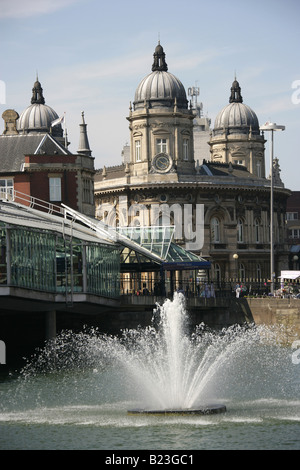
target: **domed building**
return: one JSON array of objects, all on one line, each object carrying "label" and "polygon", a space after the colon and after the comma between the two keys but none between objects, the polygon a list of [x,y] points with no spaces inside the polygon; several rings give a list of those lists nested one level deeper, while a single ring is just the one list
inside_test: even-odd
[{"label": "domed building", "polygon": [[50,106],[46,105],[41,84],[37,78],[33,86],[31,104],[19,114],[14,109],[9,109],[3,112],[4,130],[0,138],[0,197],[9,197],[27,205],[47,206],[44,202],[59,206],[63,203],[88,215],[94,215],[95,210],[94,205],[93,185],[94,173],[94,159],[91,155],[87,135],[86,126],[83,113],[80,131],[78,154],[74,154],[67,149],[69,144],[65,130],[65,136],[62,127],[64,116],[60,117]]},{"label": "domed building", "polygon": [[[266,140],[260,130],[258,118],[253,110],[243,103],[240,86],[236,78],[232,84],[229,102],[217,115],[209,140],[210,158],[203,160],[203,155],[194,154],[194,141],[193,137],[195,110],[187,101],[185,89],[180,80],[169,72],[163,48],[159,43],[155,49],[152,70],[137,86],[128,116],[130,135],[130,159],[124,164],[113,167],[104,167],[95,174],[95,187],[96,216],[110,225],[114,222],[120,226],[158,226],[174,225],[174,241],[185,249],[191,251],[210,263],[211,270],[203,272],[191,269],[173,273],[173,281],[195,291],[199,280],[213,281],[216,289],[227,287],[231,289],[236,281],[244,282],[252,289],[263,289],[270,276],[270,180],[265,175],[264,147]],[[277,275],[287,267],[287,248],[285,240],[285,215],[286,201],[291,192],[284,187],[279,175],[279,169],[277,161],[274,195],[274,219],[275,265]]]},{"label": "domed building", "polygon": [[59,118],[58,114],[49,106],[45,105],[45,100],[43,94],[43,89],[37,77],[36,83],[35,81],[32,91],[31,105],[26,108],[20,115],[19,119],[17,121],[17,131],[23,134],[47,132],[51,132],[54,137],[63,137],[63,130],[60,123],[52,127],[52,123]]},{"label": "domed building", "polygon": [[130,140],[131,154],[129,172],[133,181],[159,180],[172,181],[178,179],[178,174],[192,174],[195,168],[193,153],[193,123],[194,115],[192,109],[189,109],[184,86],[179,79],[169,72],[162,46],[159,43],[155,50],[152,72],[142,79],[136,90],[133,104],[130,108],[130,114],[128,118],[130,125]]},{"label": "domed building", "polygon": [[235,78],[231,88],[231,94],[229,100],[229,104],[222,109],[218,114],[215,120],[214,127],[210,141],[211,160],[215,162],[238,164],[245,166],[250,173],[260,177],[265,177],[264,146],[265,142],[264,138],[260,131],[258,118],[253,110],[248,106],[243,103],[240,85]]}]

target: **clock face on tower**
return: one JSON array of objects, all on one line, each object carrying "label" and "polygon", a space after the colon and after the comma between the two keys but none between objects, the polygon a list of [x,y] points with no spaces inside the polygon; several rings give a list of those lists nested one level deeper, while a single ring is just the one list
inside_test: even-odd
[{"label": "clock face on tower", "polygon": [[153,164],[154,169],[158,172],[162,173],[166,173],[167,172],[171,169],[172,165],[172,159],[168,155],[164,153],[160,153],[154,157]]}]

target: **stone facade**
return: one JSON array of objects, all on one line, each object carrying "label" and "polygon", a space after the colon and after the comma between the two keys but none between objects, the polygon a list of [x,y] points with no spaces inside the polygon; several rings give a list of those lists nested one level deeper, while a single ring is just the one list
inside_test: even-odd
[{"label": "stone facade", "polygon": [[[152,72],[138,86],[128,119],[130,132],[130,162],[116,167],[108,167],[97,171],[95,178],[95,192],[96,216],[110,223],[114,221],[120,225],[160,225],[168,220],[175,225],[175,241],[212,262],[211,279],[217,282],[236,279],[249,283],[254,280],[265,281],[270,278],[270,180],[265,177],[264,149],[265,139],[259,128],[258,120],[252,109],[243,104],[238,81],[233,82],[229,105],[223,109],[217,118],[208,143],[211,159],[202,161],[201,155],[194,154],[193,135],[193,120],[196,114],[185,98],[182,84],[167,71],[163,50],[159,43],[154,55],[160,57],[162,70],[157,71],[154,60]],[[279,180],[274,188],[274,229],[276,274],[280,276],[280,270],[287,268],[287,247],[285,243],[285,221],[286,201],[290,193]],[[197,236],[199,222],[197,210],[202,205],[204,243],[198,243]],[[194,273],[184,273],[187,278]],[[156,87],[150,87],[156,79]],[[157,210],[150,212],[155,205]]]}]

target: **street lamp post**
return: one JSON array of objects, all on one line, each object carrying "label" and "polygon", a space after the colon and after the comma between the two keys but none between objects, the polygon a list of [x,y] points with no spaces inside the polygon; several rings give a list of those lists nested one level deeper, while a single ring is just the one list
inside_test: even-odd
[{"label": "street lamp post", "polygon": [[274,279],[275,275],[274,268],[274,243],[273,236],[274,232],[273,227],[274,223],[273,218],[274,220],[273,207],[273,169],[274,147],[274,131],[281,131],[285,130],[285,126],[281,125],[277,125],[276,123],[267,122],[262,127],[261,125],[260,130],[265,131],[271,131],[270,159],[271,182],[270,195],[270,270],[271,280],[270,278],[271,284],[271,294],[274,295]]},{"label": "street lamp post", "polygon": [[237,281],[238,283],[238,268],[237,261],[239,257],[238,254],[234,253],[236,254],[233,254],[233,258],[235,261],[235,270]]}]

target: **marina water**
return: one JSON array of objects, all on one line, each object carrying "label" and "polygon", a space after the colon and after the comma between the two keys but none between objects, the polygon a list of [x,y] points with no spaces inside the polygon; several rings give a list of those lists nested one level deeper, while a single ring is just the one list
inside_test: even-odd
[{"label": "marina water", "polygon": [[[175,294],[173,301],[167,300],[154,311],[152,326],[125,331],[119,336],[110,336],[93,329],[85,330],[81,333],[63,332],[35,355],[19,373],[13,374],[0,382],[0,449],[115,449],[119,450],[142,449],[170,450],[207,449],[298,449],[300,444],[300,364],[294,364],[291,347],[284,345],[284,329],[252,325],[234,326],[215,333],[202,324],[191,332],[183,295]],[[194,409],[208,403],[225,404],[228,412],[218,415],[128,415],[127,410],[131,408],[154,409]]]}]

